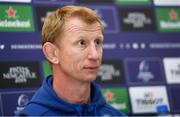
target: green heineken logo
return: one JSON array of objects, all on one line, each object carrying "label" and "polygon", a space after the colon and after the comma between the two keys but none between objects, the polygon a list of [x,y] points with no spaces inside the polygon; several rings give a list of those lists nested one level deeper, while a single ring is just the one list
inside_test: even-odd
[{"label": "green heineken logo", "polygon": [[114,97],[113,98],[114,95],[111,91],[107,90],[109,91],[105,92],[104,96],[106,100],[106,101],[111,102],[109,101],[113,101]]},{"label": "green heineken logo", "polygon": [[170,19],[175,21],[176,19],[177,21],[177,15],[178,15],[176,11],[172,10],[169,12],[169,15]]},{"label": "green heineken logo", "polygon": [[106,89],[102,89],[103,96],[104,96],[107,102],[108,103],[112,106],[118,110],[123,111],[121,112],[129,113],[130,111],[129,103],[128,98],[127,89],[123,88],[104,88]]},{"label": "green heineken logo", "polygon": [[157,8],[156,12],[158,24],[158,30],[161,32],[180,32],[180,9],[178,8],[171,8],[173,9],[167,8]]},{"label": "green heineken logo", "polygon": [[120,5],[123,4],[144,4],[142,5],[146,4],[147,4],[147,5],[152,3],[152,1],[150,0],[115,0],[115,3]]},{"label": "green heineken logo", "polygon": [[26,31],[33,32],[34,30],[34,25],[32,17],[32,11],[31,7],[26,5],[22,6],[18,5],[0,5],[0,31]]},{"label": "green heineken logo", "polygon": [[12,8],[12,6],[10,6],[8,10],[4,11],[7,13],[8,17],[9,18],[7,19],[12,18],[16,19],[17,18],[16,15],[17,11]]}]

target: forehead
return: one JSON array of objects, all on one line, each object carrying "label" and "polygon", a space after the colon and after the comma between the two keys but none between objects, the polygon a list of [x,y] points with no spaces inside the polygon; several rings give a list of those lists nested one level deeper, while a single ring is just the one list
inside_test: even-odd
[{"label": "forehead", "polygon": [[101,25],[97,22],[90,24],[88,24],[79,18],[75,17],[68,19],[65,23],[64,27],[64,31],[67,32],[71,32],[75,31],[74,32],[78,31],[89,32],[89,33],[92,32],[102,32],[102,28]]}]

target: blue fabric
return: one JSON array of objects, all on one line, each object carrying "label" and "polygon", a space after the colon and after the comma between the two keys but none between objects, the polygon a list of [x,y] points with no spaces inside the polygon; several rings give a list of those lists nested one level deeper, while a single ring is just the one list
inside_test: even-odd
[{"label": "blue fabric", "polygon": [[34,116],[124,116],[124,114],[116,110],[106,103],[100,91],[99,87],[96,83],[92,83],[91,86],[91,102],[88,104],[73,104],[66,102],[57,96],[53,89],[52,88],[52,81],[53,79],[51,75],[44,80],[43,84],[40,88],[35,94],[32,99],[24,109],[19,114],[19,115]]}]

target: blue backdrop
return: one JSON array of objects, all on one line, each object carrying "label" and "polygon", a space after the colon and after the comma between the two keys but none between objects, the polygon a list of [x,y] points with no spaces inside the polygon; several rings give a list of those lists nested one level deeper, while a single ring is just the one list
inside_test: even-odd
[{"label": "blue backdrop", "polygon": [[180,90],[180,0],[128,0],[130,1],[122,0],[0,0],[0,115],[10,116],[21,110],[24,106],[31,98],[34,93],[39,87],[44,79],[50,72],[49,68],[41,50],[41,28],[46,17],[54,10],[65,5],[80,5],[89,7],[95,10],[102,19],[102,22],[105,27],[105,37],[103,58],[103,62],[96,81],[102,86],[102,91],[108,103],[129,115],[156,115],[158,111],[157,107],[164,105],[170,114],[180,114],[180,94],[178,93]]}]

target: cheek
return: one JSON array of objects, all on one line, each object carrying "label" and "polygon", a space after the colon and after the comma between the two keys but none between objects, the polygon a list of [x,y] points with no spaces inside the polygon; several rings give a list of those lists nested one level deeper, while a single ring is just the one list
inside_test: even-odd
[{"label": "cheek", "polygon": [[77,54],[75,54],[67,55],[66,58],[65,58],[68,65],[74,67],[72,68],[76,68],[76,69],[81,67],[83,64],[84,59],[85,61],[85,56],[83,56],[82,52],[81,54],[79,53]]},{"label": "cheek", "polygon": [[102,48],[99,52],[99,58],[102,59],[103,53],[103,52]]}]

